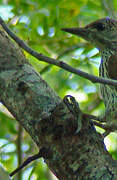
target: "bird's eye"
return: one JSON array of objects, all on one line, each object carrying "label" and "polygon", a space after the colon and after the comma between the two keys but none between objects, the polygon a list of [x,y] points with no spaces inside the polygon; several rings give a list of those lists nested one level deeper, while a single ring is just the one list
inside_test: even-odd
[{"label": "bird's eye", "polygon": [[103,31],[105,29],[105,25],[102,23],[97,23],[94,25],[94,29],[95,28],[99,31]]}]

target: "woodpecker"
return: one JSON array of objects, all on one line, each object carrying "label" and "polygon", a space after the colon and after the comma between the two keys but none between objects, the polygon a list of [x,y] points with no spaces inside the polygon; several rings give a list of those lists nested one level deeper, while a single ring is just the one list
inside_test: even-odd
[{"label": "woodpecker", "polygon": [[[96,47],[97,47],[101,55],[101,61],[99,69],[99,76],[104,78],[108,78],[112,79],[117,80],[117,21],[113,19],[107,17],[107,18],[100,19],[85,26],[86,27],[76,28],[78,27],[72,28],[63,28],[62,30],[76,35],[86,40]],[[108,85],[100,84],[100,90],[103,101],[105,105],[105,112],[101,119],[104,121],[111,121],[111,125],[116,123],[117,126],[117,87],[112,86]]]}]

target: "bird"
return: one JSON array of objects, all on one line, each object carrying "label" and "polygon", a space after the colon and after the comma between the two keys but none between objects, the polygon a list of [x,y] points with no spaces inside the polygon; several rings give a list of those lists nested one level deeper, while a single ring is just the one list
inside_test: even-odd
[{"label": "bird", "polygon": [[[101,57],[101,62],[99,68],[99,77],[107,78],[115,80],[117,80],[117,20],[107,17],[100,19],[93,22],[92,22],[84,27],[63,28],[61,29],[64,31],[78,36],[84,39],[90,43],[98,49],[100,53]],[[101,117],[100,115],[100,120],[103,122],[108,122],[109,127],[114,126],[112,127],[116,126],[117,128],[117,87],[109,85],[101,84],[100,85],[100,91],[105,107],[105,112]]]}]

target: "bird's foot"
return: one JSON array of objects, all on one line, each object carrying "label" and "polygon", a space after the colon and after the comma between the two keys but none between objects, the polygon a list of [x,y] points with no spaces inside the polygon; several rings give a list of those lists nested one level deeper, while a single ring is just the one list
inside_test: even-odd
[{"label": "bird's foot", "polygon": [[78,103],[73,96],[69,95],[68,95],[66,96],[65,96],[63,100],[64,102],[67,106],[69,110],[74,116],[77,122],[77,129],[75,133],[75,134],[79,133],[82,127],[82,113],[79,107],[79,104]]}]

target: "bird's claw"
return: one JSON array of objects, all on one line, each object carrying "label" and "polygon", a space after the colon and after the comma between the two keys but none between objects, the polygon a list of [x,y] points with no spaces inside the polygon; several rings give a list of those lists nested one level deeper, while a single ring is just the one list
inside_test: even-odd
[{"label": "bird's claw", "polygon": [[77,121],[77,129],[75,133],[76,134],[78,134],[80,131],[82,127],[82,113],[79,107],[79,104],[78,103],[73,96],[69,95],[65,96],[63,100],[64,102],[67,106],[69,110],[74,116]]}]

